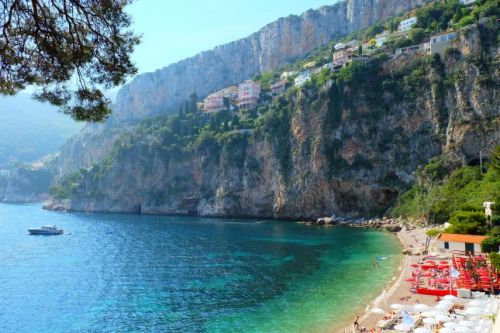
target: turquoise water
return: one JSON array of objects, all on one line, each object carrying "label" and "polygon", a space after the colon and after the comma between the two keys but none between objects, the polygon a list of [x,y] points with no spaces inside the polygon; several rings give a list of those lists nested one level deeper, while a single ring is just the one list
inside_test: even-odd
[{"label": "turquoise water", "polygon": [[[287,222],[248,220],[232,220],[173,217],[63,213],[43,211],[38,205],[14,205],[0,204],[0,332],[327,332],[344,324],[346,319],[362,310],[381,290],[394,273],[400,259],[400,246],[395,236],[367,230],[344,228],[318,228]],[[27,228],[45,224],[56,224],[65,230],[65,235],[48,237],[27,235]],[[379,268],[373,268],[372,261],[375,256],[384,256]]]}]

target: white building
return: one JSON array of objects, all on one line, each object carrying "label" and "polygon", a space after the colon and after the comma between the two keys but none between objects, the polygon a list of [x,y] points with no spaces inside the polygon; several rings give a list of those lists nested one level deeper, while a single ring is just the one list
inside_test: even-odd
[{"label": "white building", "polygon": [[475,3],[477,1],[475,0],[460,0],[460,3],[465,6],[468,6]]},{"label": "white building", "polygon": [[451,41],[457,38],[457,33],[452,31],[453,32],[448,32],[435,35],[430,37],[430,53],[434,54],[438,54],[442,55],[444,50],[451,45]]},{"label": "white building", "polygon": [[407,54],[413,55],[414,54],[426,54],[430,53],[430,42],[426,42],[421,44],[408,46],[406,47],[396,49],[395,53],[396,55]]},{"label": "white building", "polygon": [[390,33],[390,32],[386,30],[376,36],[375,38],[376,42],[376,46],[379,48],[383,46],[387,41],[388,36]]},{"label": "white building", "polygon": [[280,77],[281,80],[285,80],[295,75],[295,72],[293,71],[286,71],[282,73]]},{"label": "white building", "polygon": [[445,233],[441,233],[438,237],[437,241],[437,245],[440,250],[451,251],[462,251],[476,253],[481,253],[481,242],[489,236],[471,235],[453,234]]},{"label": "white building", "polygon": [[311,74],[309,70],[307,70],[300,73],[299,74],[295,79],[294,83],[297,87],[301,86],[307,82],[311,79]]},{"label": "white building", "polygon": [[398,31],[402,32],[406,32],[410,30],[414,24],[415,25],[417,22],[417,18],[415,17],[411,17],[411,18],[401,21],[398,27]]}]

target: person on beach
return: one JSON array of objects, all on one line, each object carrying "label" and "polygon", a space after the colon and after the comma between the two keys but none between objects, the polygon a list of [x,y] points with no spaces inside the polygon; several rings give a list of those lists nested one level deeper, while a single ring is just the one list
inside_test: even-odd
[{"label": "person on beach", "polygon": [[359,329],[359,315],[358,315],[355,320],[353,326],[354,324],[354,328],[356,329]]}]

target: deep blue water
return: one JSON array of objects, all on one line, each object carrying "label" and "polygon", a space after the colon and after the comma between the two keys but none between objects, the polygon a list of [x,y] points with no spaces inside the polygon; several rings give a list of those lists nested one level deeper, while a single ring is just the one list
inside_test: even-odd
[{"label": "deep blue water", "polygon": [[[65,213],[42,211],[39,205],[14,205],[0,204],[0,332],[266,332],[315,332],[328,331],[361,309],[377,294],[392,275],[399,260],[400,245],[393,235],[359,229],[310,227],[290,222],[123,215]],[[62,236],[28,236],[27,228],[55,223],[66,231]],[[374,256],[386,256],[379,269],[372,266]]]}]

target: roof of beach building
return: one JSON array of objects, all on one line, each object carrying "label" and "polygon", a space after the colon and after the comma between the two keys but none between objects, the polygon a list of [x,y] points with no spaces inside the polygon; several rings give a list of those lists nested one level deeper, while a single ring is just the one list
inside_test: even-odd
[{"label": "roof of beach building", "polygon": [[438,240],[443,241],[450,242],[471,243],[479,244],[489,236],[473,235],[453,234],[445,233],[441,233],[438,238]]}]

